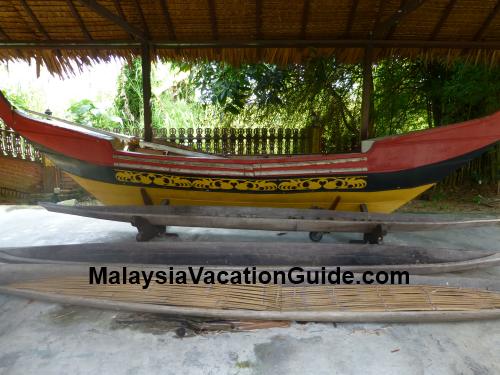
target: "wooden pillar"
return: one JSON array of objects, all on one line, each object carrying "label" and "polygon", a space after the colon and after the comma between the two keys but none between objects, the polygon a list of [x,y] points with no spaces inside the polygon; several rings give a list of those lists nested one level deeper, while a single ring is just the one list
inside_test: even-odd
[{"label": "wooden pillar", "polygon": [[142,84],[143,92],[144,114],[144,141],[151,142],[153,137],[152,130],[152,117],[151,94],[151,53],[149,44],[146,43],[142,45],[141,61],[142,63]]},{"label": "wooden pillar", "polygon": [[371,111],[373,104],[372,98],[373,90],[373,75],[372,70],[373,52],[373,48],[369,45],[365,50],[363,62],[363,74],[362,97],[361,120],[361,141],[367,139],[371,137],[373,133],[373,120]]}]

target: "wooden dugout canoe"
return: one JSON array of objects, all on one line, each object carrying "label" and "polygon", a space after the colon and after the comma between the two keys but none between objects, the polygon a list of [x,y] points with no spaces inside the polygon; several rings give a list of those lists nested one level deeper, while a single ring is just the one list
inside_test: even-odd
[{"label": "wooden dugout canoe", "polygon": [[133,222],[135,217],[140,217],[147,220],[151,225],[168,226],[203,227],[216,228],[262,230],[320,232],[342,232],[369,233],[375,231],[379,226],[388,232],[438,230],[481,227],[496,225],[500,224],[500,217],[463,217],[459,219],[445,215],[405,214],[391,214],[360,212],[341,212],[325,210],[278,208],[229,207],[215,206],[167,206],[163,205],[155,206],[68,206],[40,201],[39,205],[52,212],[123,222]]},{"label": "wooden dugout canoe", "polygon": [[[179,316],[192,316],[225,319],[294,320],[303,321],[364,322],[422,322],[500,319],[500,284],[497,280],[441,277],[411,276],[409,285],[330,285],[310,286],[257,284],[253,285],[195,285],[191,283],[180,285],[155,285],[145,290],[139,285],[88,285],[88,266],[77,265],[30,264],[1,264],[0,269],[0,293],[51,302],[114,310],[157,313]],[[155,268],[136,266],[136,271],[155,272]]]},{"label": "wooden dugout canoe", "polygon": [[[68,173],[85,189],[106,205],[144,205],[146,195],[153,205],[167,200],[173,205],[280,207],[303,208],[334,208],[341,211],[359,211],[360,204],[365,204],[369,212],[389,213],[417,196],[460,166],[484,152],[487,148],[500,140],[500,112],[487,117],[458,124],[402,135],[364,141],[363,152],[337,155],[306,155],[262,157],[219,157],[172,148],[167,155],[150,154],[145,148],[142,152],[129,151],[130,138],[91,128],[31,115],[13,108],[4,97],[0,94],[0,116],[9,126],[32,142],[57,165]],[[150,143],[143,146],[154,147]]]},{"label": "wooden dugout canoe", "polygon": [[0,248],[0,261],[11,263],[32,263],[133,265],[168,266],[183,268],[188,266],[209,268],[213,270],[232,270],[255,266],[259,270],[285,270],[297,266],[307,269],[321,269],[334,270],[338,267],[355,272],[374,271],[407,271],[412,275],[451,272],[485,268],[500,265],[500,252],[481,250],[468,250],[433,248],[425,248],[413,246],[383,245],[376,246],[353,244],[268,243],[242,242],[238,243],[218,242],[180,242],[122,243],[101,243],[4,248]]}]

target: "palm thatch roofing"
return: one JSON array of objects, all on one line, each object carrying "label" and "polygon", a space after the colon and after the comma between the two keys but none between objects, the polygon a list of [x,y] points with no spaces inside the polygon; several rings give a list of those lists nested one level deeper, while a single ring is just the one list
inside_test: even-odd
[{"label": "palm thatch roofing", "polygon": [[265,61],[280,64],[300,62],[316,54],[334,54],[338,60],[351,63],[362,61],[365,48],[370,47],[375,59],[390,56],[398,56],[453,59],[460,56],[497,64],[500,58],[500,0],[239,0],[3,0],[0,9],[0,60],[33,59],[57,75],[71,72],[75,67],[114,57],[130,58],[141,53],[141,46],[149,45],[152,57],[160,58],[225,60],[237,64],[247,62]]}]

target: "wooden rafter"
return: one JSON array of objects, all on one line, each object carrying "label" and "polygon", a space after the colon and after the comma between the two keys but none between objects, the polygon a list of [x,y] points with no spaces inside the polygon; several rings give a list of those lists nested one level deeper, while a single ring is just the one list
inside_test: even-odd
[{"label": "wooden rafter", "polygon": [[137,29],[131,25],[121,17],[116,15],[105,7],[101,5],[94,0],[78,0],[84,5],[91,9],[96,13],[114,23],[130,34],[134,36],[140,40],[144,42],[148,42],[147,36],[141,31]]},{"label": "wooden rafter", "polygon": [[344,35],[347,39],[350,35],[354,21],[356,14],[357,9],[359,2],[359,0],[353,0],[352,3],[349,14],[344,34]]},{"label": "wooden rafter", "polygon": [[4,30],[0,27],[0,38],[6,40],[10,40],[9,36],[8,36]]},{"label": "wooden rafter", "polygon": [[457,1],[458,0],[450,0],[443,11],[441,16],[434,28],[429,39],[432,40],[436,39],[442,27],[445,23],[453,9]]},{"label": "wooden rafter", "polygon": [[23,7],[35,25],[39,33],[43,35],[45,39],[50,40],[50,36],[49,35],[34,13],[30,6],[28,4],[26,0],[21,0],[21,3]]},{"label": "wooden rafter", "polygon": [[374,23],[370,32],[370,37],[372,38],[374,37],[374,33],[377,29],[380,23],[381,18],[384,11],[385,6],[386,2],[383,0],[379,0],[378,2],[377,11]]},{"label": "wooden rafter", "polygon": [[87,40],[93,40],[93,39],[85,25],[85,24],[74,4],[72,0],[66,0],[72,14],[79,26],[82,33]]},{"label": "wooden rafter", "polygon": [[165,20],[165,22],[167,26],[170,37],[170,39],[175,40],[177,39],[175,29],[172,21],[166,0],[159,0]]},{"label": "wooden rafter", "polygon": [[[396,30],[399,20],[398,22],[394,22],[390,27],[386,33],[384,37],[386,38],[384,39],[391,39]],[[400,0],[400,5],[398,9],[401,9],[405,4],[406,0]]]},{"label": "wooden rafter", "polygon": [[426,0],[402,0],[402,4],[399,8],[393,15],[383,22],[379,23],[373,33],[374,39],[387,39],[394,31],[397,26],[401,21],[404,17],[421,7]]},{"label": "wooden rafter", "polygon": [[215,40],[219,39],[218,36],[218,30],[216,12],[215,4],[215,0],[208,0],[211,27],[213,39]]},{"label": "wooden rafter", "polygon": [[138,0],[133,0],[136,10],[140,18],[144,34],[148,40],[150,35],[149,30],[145,16],[141,6]]},{"label": "wooden rafter", "polygon": [[117,12],[118,12],[118,14],[122,19],[126,21],[126,17],[123,11],[120,0],[114,0],[114,4]]},{"label": "wooden rafter", "polygon": [[[115,8],[119,16],[125,21],[127,21],[126,17],[123,11],[123,9],[121,5],[120,0],[114,0],[114,2]],[[129,33],[128,33],[132,39],[136,38],[133,34]]]},{"label": "wooden rafter", "polygon": [[489,13],[487,17],[479,29],[476,33],[474,37],[475,42],[476,41],[482,39],[488,28],[493,20],[500,10],[500,0],[498,0],[497,3],[490,13]]},{"label": "wooden rafter", "polygon": [[256,14],[255,18],[256,24],[256,39],[261,39],[262,37],[262,0],[256,0]]},{"label": "wooden rafter", "polygon": [[301,26],[301,30],[300,35],[301,39],[305,39],[307,34],[307,27],[309,18],[310,8],[310,0],[304,0],[303,5],[302,17]]}]

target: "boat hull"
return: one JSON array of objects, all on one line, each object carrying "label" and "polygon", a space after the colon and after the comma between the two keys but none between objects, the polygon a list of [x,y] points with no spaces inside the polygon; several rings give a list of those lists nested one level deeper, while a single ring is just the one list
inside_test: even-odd
[{"label": "boat hull", "polygon": [[213,176],[180,175],[156,170],[115,168],[87,163],[45,150],[50,159],[69,174],[78,184],[106,205],[146,205],[145,196],[150,200],[149,204],[159,205],[166,200],[172,205],[276,207],[334,209],[344,211],[359,211],[362,204],[371,212],[390,213],[394,211],[432,187],[435,183],[467,162],[485,152],[484,148],[443,162],[402,171],[387,173],[367,173],[343,174],[315,177],[283,176],[279,178],[221,177]]},{"label": "boat hull", "polygon": [[194,191],[163,188],[117,185],[71,175],[76,182],[100,201],[108,205],[144,205],[144,191],[151,199],[153,204],[158,205],[167,199],[169,204],[176,205],[216,206],[224,205],[235,206],[268,207],[310,208],[314,207],[329,209],[338,201],[336,209],[344,211],[360,211],[360,204],[366,204],[369,211],[374,212],[389,213],[411,200],[432,186],[432,184],[425,185],[407,189],[400,189],[372,192],[353,192],[349,191],[327,192],[309,192],[297,194],[281,194],[237,193]]},{"label": "boat hull", "polygon": [[17,132],[31,141],[59,167],[70,174],[84,188],[106,205],[123,205],[160,204],[167,199],[171,205],[200,205],[311,208],[322,208],[351,211],[359,211],[363,203],[370,212],[390,213],[417,196],[468,161],[478,156],[500,140],[500,112],[483,118],[417,132],[367,141],[362,153],[253,157],[216,157],[206,154],[192,153],[188,156],[169,151],[152,152],[147,150],[140,152],[130,151],[131,139],[126,137],[96,129],[40,117],[33,117],[12,107],[0,92],[0,117]]}]

